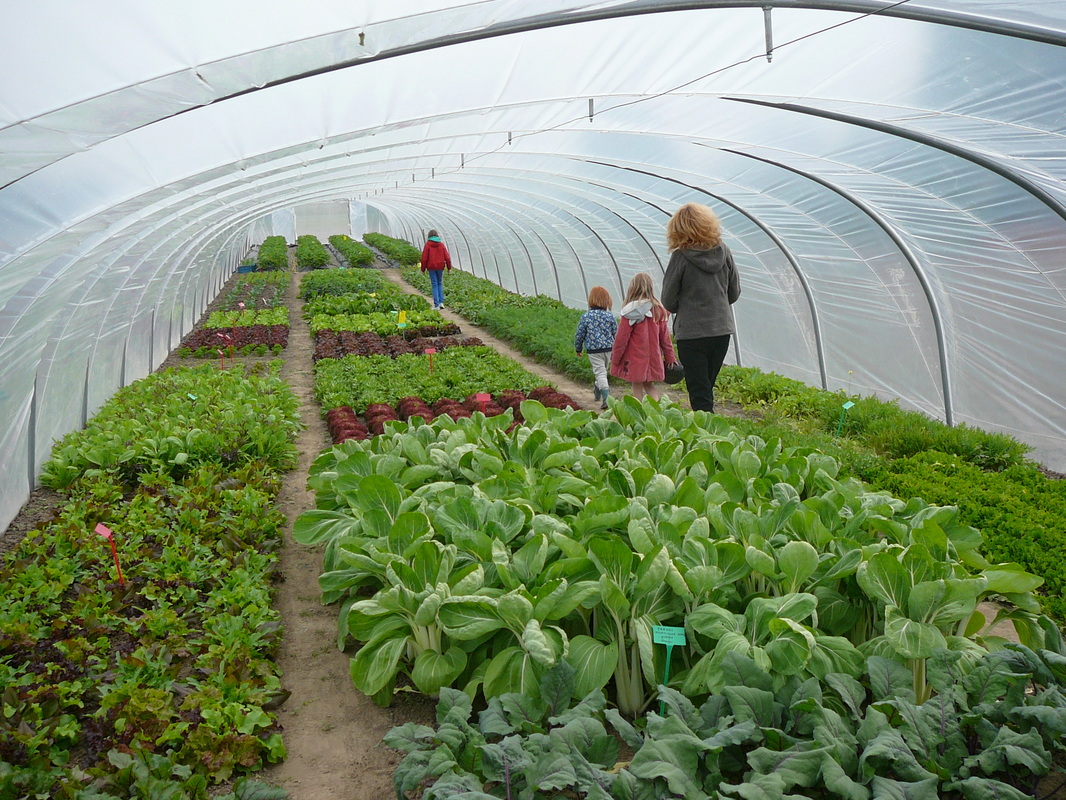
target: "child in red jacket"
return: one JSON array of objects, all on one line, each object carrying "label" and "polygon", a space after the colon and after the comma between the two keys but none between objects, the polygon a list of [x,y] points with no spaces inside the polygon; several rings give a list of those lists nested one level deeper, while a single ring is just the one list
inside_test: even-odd
[{"label": "child in red jacket", "polygon": [[428,238],[421,255],[421,271],[429,273],[431,283],[434,309],[442,309],[444,304],[443,281],[442,277],[445,269],[450,271],[452,267],[450,254],[435,229],[429,231]]},{"label": "child in red jacket", "polygon": [[637,273],[630,282],[621,311],[621,318],[612,350],[611,374],[631,383],[634,397],[639,400],[646,394],[656,400],[660,399],[660,393],[654,382],[664,381],[666,365],[677,363],[668,325],[669,314],[655,296],[650,273]]}]

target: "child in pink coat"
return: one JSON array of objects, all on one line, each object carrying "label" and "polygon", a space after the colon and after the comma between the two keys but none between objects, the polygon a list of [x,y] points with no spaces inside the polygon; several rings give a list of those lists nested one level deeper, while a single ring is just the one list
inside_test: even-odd
[{"label": "child in pink coat", "polygon": [[631,383],[634,397],[639,400],[646,394],[657,401],[661,394],[655,384],[665,378],[665,367],[677,362],[668,327],[669,314],[655,296],[650,273],[637,273],[630,282],[621,311],[621,317],[612,352],[611,374]]}]

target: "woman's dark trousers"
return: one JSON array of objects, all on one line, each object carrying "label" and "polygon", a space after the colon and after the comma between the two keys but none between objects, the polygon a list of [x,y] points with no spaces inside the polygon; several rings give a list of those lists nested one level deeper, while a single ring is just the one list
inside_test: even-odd
[{"label": "woman's dark trousers", "polygon": [[714,412],[714,385],[725,359],[729,346],[730,334],[719,336],[679,340],[677,342],[678,357],[684,369],[691,409]]}]

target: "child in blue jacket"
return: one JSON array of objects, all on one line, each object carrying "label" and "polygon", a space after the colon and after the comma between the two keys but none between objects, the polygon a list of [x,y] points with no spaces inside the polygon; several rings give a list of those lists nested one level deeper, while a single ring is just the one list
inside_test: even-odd
[{"label": "child in blue jacket", "polygon": [[575,337],[575,350],[579,356],[584,348],[587,353],[595,380],[595,399],[601,402],[601,408],[606,409],[609,395],[608,370],[611,361],[612,349],[618,326],[617,321],[611,312],[612,302],[610,294],[604,287],[596,286],[591,289],[588,299],[589,310],[584,313],[579,321]]}]

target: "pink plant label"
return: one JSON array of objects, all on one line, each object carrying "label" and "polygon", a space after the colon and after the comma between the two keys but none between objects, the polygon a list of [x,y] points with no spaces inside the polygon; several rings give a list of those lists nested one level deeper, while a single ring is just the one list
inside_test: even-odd
[{"label": "pink plant label", "polygon": [[243,310],[245,308],[245,304],[242,302],[238,302],[238,307]]},{"label": "pink plant label", "polygon": [[427,348],[424,352],[428,355],[432,355],[436,353],[437,352],[435,348]]},{"label": "pink plant label", "polygon": [[112,531],[101,523],[96,525],[95,530],[96,533],[106,539],[112,539]]}]

